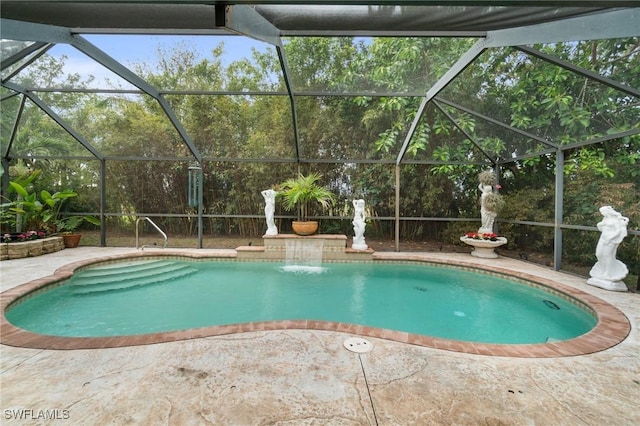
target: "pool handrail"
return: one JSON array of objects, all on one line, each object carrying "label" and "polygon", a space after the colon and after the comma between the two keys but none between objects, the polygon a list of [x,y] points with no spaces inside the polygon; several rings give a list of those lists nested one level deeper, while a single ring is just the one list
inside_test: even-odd
[{"label": "pool handrail", "polygon": [[[136,221],[136,249],[140,248],[139,247],[139,223],[141,220],[145,220],[149,222],[163,237],[164,239],[164,243],[163,248],[166,248],[168,244],[168,238],[165,232],[160,229],[149,217],[143,216],[144,217],[139,217]],[[143,250],[145,246],[143,244],[142,248]]]}]

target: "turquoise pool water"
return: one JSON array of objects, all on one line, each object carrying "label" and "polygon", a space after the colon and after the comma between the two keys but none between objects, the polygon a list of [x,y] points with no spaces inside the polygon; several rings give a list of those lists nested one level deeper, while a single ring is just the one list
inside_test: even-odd
[{"label": "turquoise pool water", "polygon": [[164,260],[128,262],[80,271],[65,283],[26,298],[8,309],[5,316],[14,325],[39,334],[74,337],[133,335],[255,321],[307,319],[352,323],[456,340],[491,343],[541,343],[551,340],[566,340],[585,333],[595,326],[596,318],[573,303],[543,290],[503,278],[454,268],[412,264],[326,263],[320,273],[305,273],[285,271],[282,264],[265,262],[199,261]]}]

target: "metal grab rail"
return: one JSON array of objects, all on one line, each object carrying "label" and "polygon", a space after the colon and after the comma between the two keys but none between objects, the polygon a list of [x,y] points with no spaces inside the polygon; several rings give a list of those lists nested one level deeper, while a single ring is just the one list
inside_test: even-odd
[{"label": "metal grab rail", "polygon": [[[139,217],[136,221],[136,249],[140,248],[139,247],[139,222],[145,220],[149,222],[164,238],[164,243],[163,248],[166,248],[168,244],[168,238],[165,232],[164,232],[148,217]],[[141,249],[144,250],[145,246],[144,244]]]}]

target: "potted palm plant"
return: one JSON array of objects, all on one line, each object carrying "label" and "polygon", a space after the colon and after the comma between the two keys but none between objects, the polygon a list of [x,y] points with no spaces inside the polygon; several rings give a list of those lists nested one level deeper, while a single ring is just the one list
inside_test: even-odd
[{"label": "potted palm plant", "polygon": [[299,235],[311,235],[318,231],[318,221],[309,221],[308,217],[313,204],[319,204],[321,208],[326,209],[334,203],[335,199],[335,195],[330,191],[317,183],[323,177],[318,173],[312,173],[307,176],[300,174],[295,178],[288,179],[280,185],[278,196],[283,199],[284,208],[289,211],[293,210],[297,210],[297,220],[292,222],[292,228],[295,233]]}]

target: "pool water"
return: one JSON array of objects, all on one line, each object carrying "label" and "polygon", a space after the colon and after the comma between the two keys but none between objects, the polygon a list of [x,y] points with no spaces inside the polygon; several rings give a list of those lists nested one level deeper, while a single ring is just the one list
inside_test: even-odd
[{"label": "pool water", "polygon": [[207,262],[185,261],[171,259],[114,264],[78,272],[66,283],[26,298],[9,308],[6,313],[7,319],[18,327],[41,334],[72,337],[118,336],[162,332],[246,322],[281,320],[321,320],[357,324],[443,338],[484,343],[539,343],[573,338],[591,330],[597,321],[594,316],[569,301],[537,288],[496,276],[446,267],[411,264],[331,263],[312,273],[287,270],[279,263],[220,261]]}]

